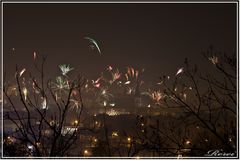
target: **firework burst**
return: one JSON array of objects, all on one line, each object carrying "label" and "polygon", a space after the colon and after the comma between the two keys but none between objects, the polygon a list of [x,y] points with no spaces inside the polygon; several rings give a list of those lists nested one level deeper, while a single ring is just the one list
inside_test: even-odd
[{"label": "firework burst", "polygon": [[62,75],[66,76],[66,74],[74,69],[75,68],[71,68],[69,65],[63,64],[61,65],[59,65],[59,67],[62,73]]},{"label": "firework burst", "polygon": [[177,70],[176,76],[183,72],[184,70],[183,66],[182,68],[178,69],[178,72]]},{"label": "firework burst", "polygon": [[96,47],[100,55],[102,54],[102,53],[98,45],[97,41],[89,37],[84,37],[84,39],[88,40],[93,46],[93,48]]}]

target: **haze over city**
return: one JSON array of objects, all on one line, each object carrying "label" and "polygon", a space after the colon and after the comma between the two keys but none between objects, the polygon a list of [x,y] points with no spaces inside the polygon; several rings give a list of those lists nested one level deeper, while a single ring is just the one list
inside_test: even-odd
[{"label": "haze over city", "polygon": [[237,54],[237,2],[221,3],[92,3],[12,3],[3,2],[3,101],[1,101],[3,108],[3,157],[123,157],[167,157],[171,158],[190,157],[219,157],[232,158],[237,156],[237,118],[238,113],[237,106]]}]

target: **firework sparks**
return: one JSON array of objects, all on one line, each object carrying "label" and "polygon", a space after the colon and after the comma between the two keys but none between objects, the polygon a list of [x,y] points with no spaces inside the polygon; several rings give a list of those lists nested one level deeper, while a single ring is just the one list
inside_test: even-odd
[{"label": "firework sparks", "polygon": [[137,69],[135,72],[135,76],[137,80],[139,73],[139,72]]},{"label": "firework sparks", "polygon": [[103,101],[103,106],[107,106],[107,101]]},{"label": "firework sparks", "polygon": [[106,90],[104,88],[101,93],[103,95],[107,94],[106,93]]},{"label": "firework sparks", "polygon": [[19,72],[19,77],[21,77],[26,70],[24,67],[20,73]]},{"label": "firework sparks", "polygon": [[134,68],[130,67],[127,67],[127,73],[130,77],[134,77],[134,72],[135,74]]},{"label": "firework sparks", "polygon": [[41,105],[42,109],[47,109],[47,102],[46,97],[44,97]]},{"label": "firework sparks", "polygon": [[108,72],[110,73],[111,77],[110,79],[106,78],[104,78],[105,81],[111,83],[109,84],[113,84],[113,83],[121,78],[121,74],[119,70],[117,69],[119,68],[113,69],[113,67],[112,66],[108,66],[107,69]]},{"label": "firework sparks", "polygon": [[56,77],[56,83],[53,83],[54,87],[53,85],[53,88],[55,91],[61,91],[59,92],[69,89],[69,85],[67,81],[65,81],[61,76],[57,76],[59,77]]},{"label": "firework sparks", "polygon": [[124,84],[126,85],[131,83],[131,81],[126,81]]},{"label": "firework sparks", "polygon": [[17,86],[15,85],[13,85],[9,87],[7,91],[8,96],[9,95],[13,95],[17,96],[18,94],[17,90]]},{"label": "firework sparks", "polygon": [[93,87],[100,88],[100,83],[96,83],[98,84],[92,84],[95,86]]},{"label": "firework sparks", "polygon": [[99,77],[96,81],[92,80],[94,84],[95,83],[99,83],[99,82],[102,78],[103,77]]},{"label": "firework sparks", "polygon": [[131,66],[130,71],[131,75],[134,76],[134,70]]},{"label": "firework sparks", "polygon": [[176,76],[181,73],[183,72],[184,68],[183,67],[181,68],[177,71]]},{"label": "firework sparks", "polygon": [[33,52],[33,59],[35,60],[37,56],[37,53],[35,52]]},{"label": "firework sparks", "polygon": [[84,39],[89,40],[90,43],[94,45],[97,49],[100,55],[102,54],[100,49],[97,43],[97,41],[89,37],[84,37]]},{"label": "firework sparks", "polygon": [[207,58],[215,65],[219,62],[218,57],[214,56]]},{"label": "firework sparks", "polygon": [[122,84],[122,81],[118,81],[117,84],[120,85]]},{"label": "firework sparks", "polygon": [[57,102],[60,97],[59,98],[57,93],[55,93],[55,99]]},{"label": "firework sparks", "polygon": [[61,64],[63,65],[59,65],[59,67],[62,73],[62,75],[66,76],[67,73],[74,69],[75,68],[70,68],[70,66],[65,64]]},{"label": "firework sparks", "polygon": [[28,93],[27,87],[26,89],[24,86],[23,90],[24,100],[26,101]]},{"label": "firework sparks", "polygon": [[113,107],[117,104],[114,103],[109,103],[110,106]]},{"label": "firework sparks", "polygon": [[164,82],[162,81],[161,81],[156,84],[160,85]]},{"label": "firework sparks", "polygon": [[129,78],[128,79],[128,74],[126,73],[125,75],[127,82]]},{"label": "firework sparks", "polygon": [[130,94],[129,95],[133,93],[134,91],[135,90],[131,87],[127,87],[126,89],[126,91],[127,89],[126,94]]},{"label": "firework sparks", "polygon": [[159,104],[159,101],[163,98],[163,94],[159,91],[154,91],[151,93],[151,97],[153,101],[157,104]]},{"label": "firework sparks", "polygon": [[112,79],[113,82],[117,80],[121,77],[121,74],[117,68],[115,72],[114,71],[112,75],[113,81]]},{"label": "firework sparks", "polygon": [[113,69],[113,67],[109,65],[107,68],[108,71],[112,71]]},{"label": "firework sparks", "polygon": [[73,107],[75,108],[79,108],[80,104],[80,102],[78,100],[70,99],[71,102],[73,102]]},{"label": "firework sparks", "polygon": [[143,92],[141,92],[141,96],[142,95],[150,96],[151,98],[151,93],[150,93],[147,91]]},{"label": "firework sparks", "polygon": [[[134,80],[132,79],[138,80],[138,79],[140,72],[132,67],[127,67],[127,73],[125,75],[127,81],[129,81],[129,79]],[[141,73],[145,72],[144,71],[144,69],[142,69]]]},{"label": "firework sparks", "polygon": [[183,95],[184,100],[186,100],[187,96],[187,94],[185,92]]},{"label": "firework sparks", "polygon": [[32,84],[33,91],[38,94],[39,92],[40,94],[40,90],[36,87],[35,81],[33,81]]},{"label": "firework sparks", "polygon": [[96,81],[92,80],[92,83],[94,87],[99,88],[100,88],[100,84],[101,86],[100,81],[102,78],[103,77],[99,77]]}]

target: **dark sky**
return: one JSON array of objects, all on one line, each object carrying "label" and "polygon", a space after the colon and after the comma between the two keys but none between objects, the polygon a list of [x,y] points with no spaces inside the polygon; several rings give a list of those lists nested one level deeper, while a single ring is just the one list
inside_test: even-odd
[{"label": "dark sky", "polygon": [[[175,74],[177,69],[182,66],[185,57],[187,57],[194,63],[201,65],[204,59],[200,53],[211,45],[218,50],[224,51],[230,54],[234,53],[236,49],[236,3],[222,4],[184,4],[166,4],[162,3],[154,4],[14,4],[4,3],[4,68],[8,73],[12,74],[16,63],[23,67],[32,67],[32,55],[34,51],[48,56],[47,64],[46,66],[48,75],[54,75],[59,73],[58,65],[64,63],[69,64],[88,77],[95,78],[105,69],[107,65],[112,65],[122,69],[127,66],[132,66],[146,69],[145,76],[154,79],[161,75],[170,73]],[[85,35],[97,40],[103,54],[101,57],[96,51],[89,50],[89,43],[84,39]],[[15,48],[16,52],[11,54],[11,48]]]}]

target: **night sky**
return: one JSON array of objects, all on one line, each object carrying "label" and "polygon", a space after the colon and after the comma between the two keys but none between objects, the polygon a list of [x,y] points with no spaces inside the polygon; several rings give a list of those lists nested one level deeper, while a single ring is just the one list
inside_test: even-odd
[{"label": "night sky", "polygon": [[[59,73],[58,64],[69,64],[88,78],[97,78],[104,69],[109,65],[120,68],[121,71],[127,66],[132,66],[138,68],[145,68],[145,78],[151,80],[157,79],[160,76],[166,74],[175,74],[178,68],[182,66],[186,56],[192,62],[200,65],[204,64],[204,59],[201,54],[202,51],[207,49],[211,44],[215,48],[230,54],[236,52],[236,3],[220,4],[164,4],[162,3],[154,4],[49,4],[12,4],[4,3],[4,69],[8,75],[14,73],[15,63],[22,67],[32,68],[33,56],[34,50],[39,54],[47,55],[46,74],[50,76],[54,76]],[[88,41],[83,38],[87,36],[92,38],[97,41],[103,54],[100,56],[96,50],[91,50]],[[11,52],[12,47],[16,49],[14,54]]]}]

